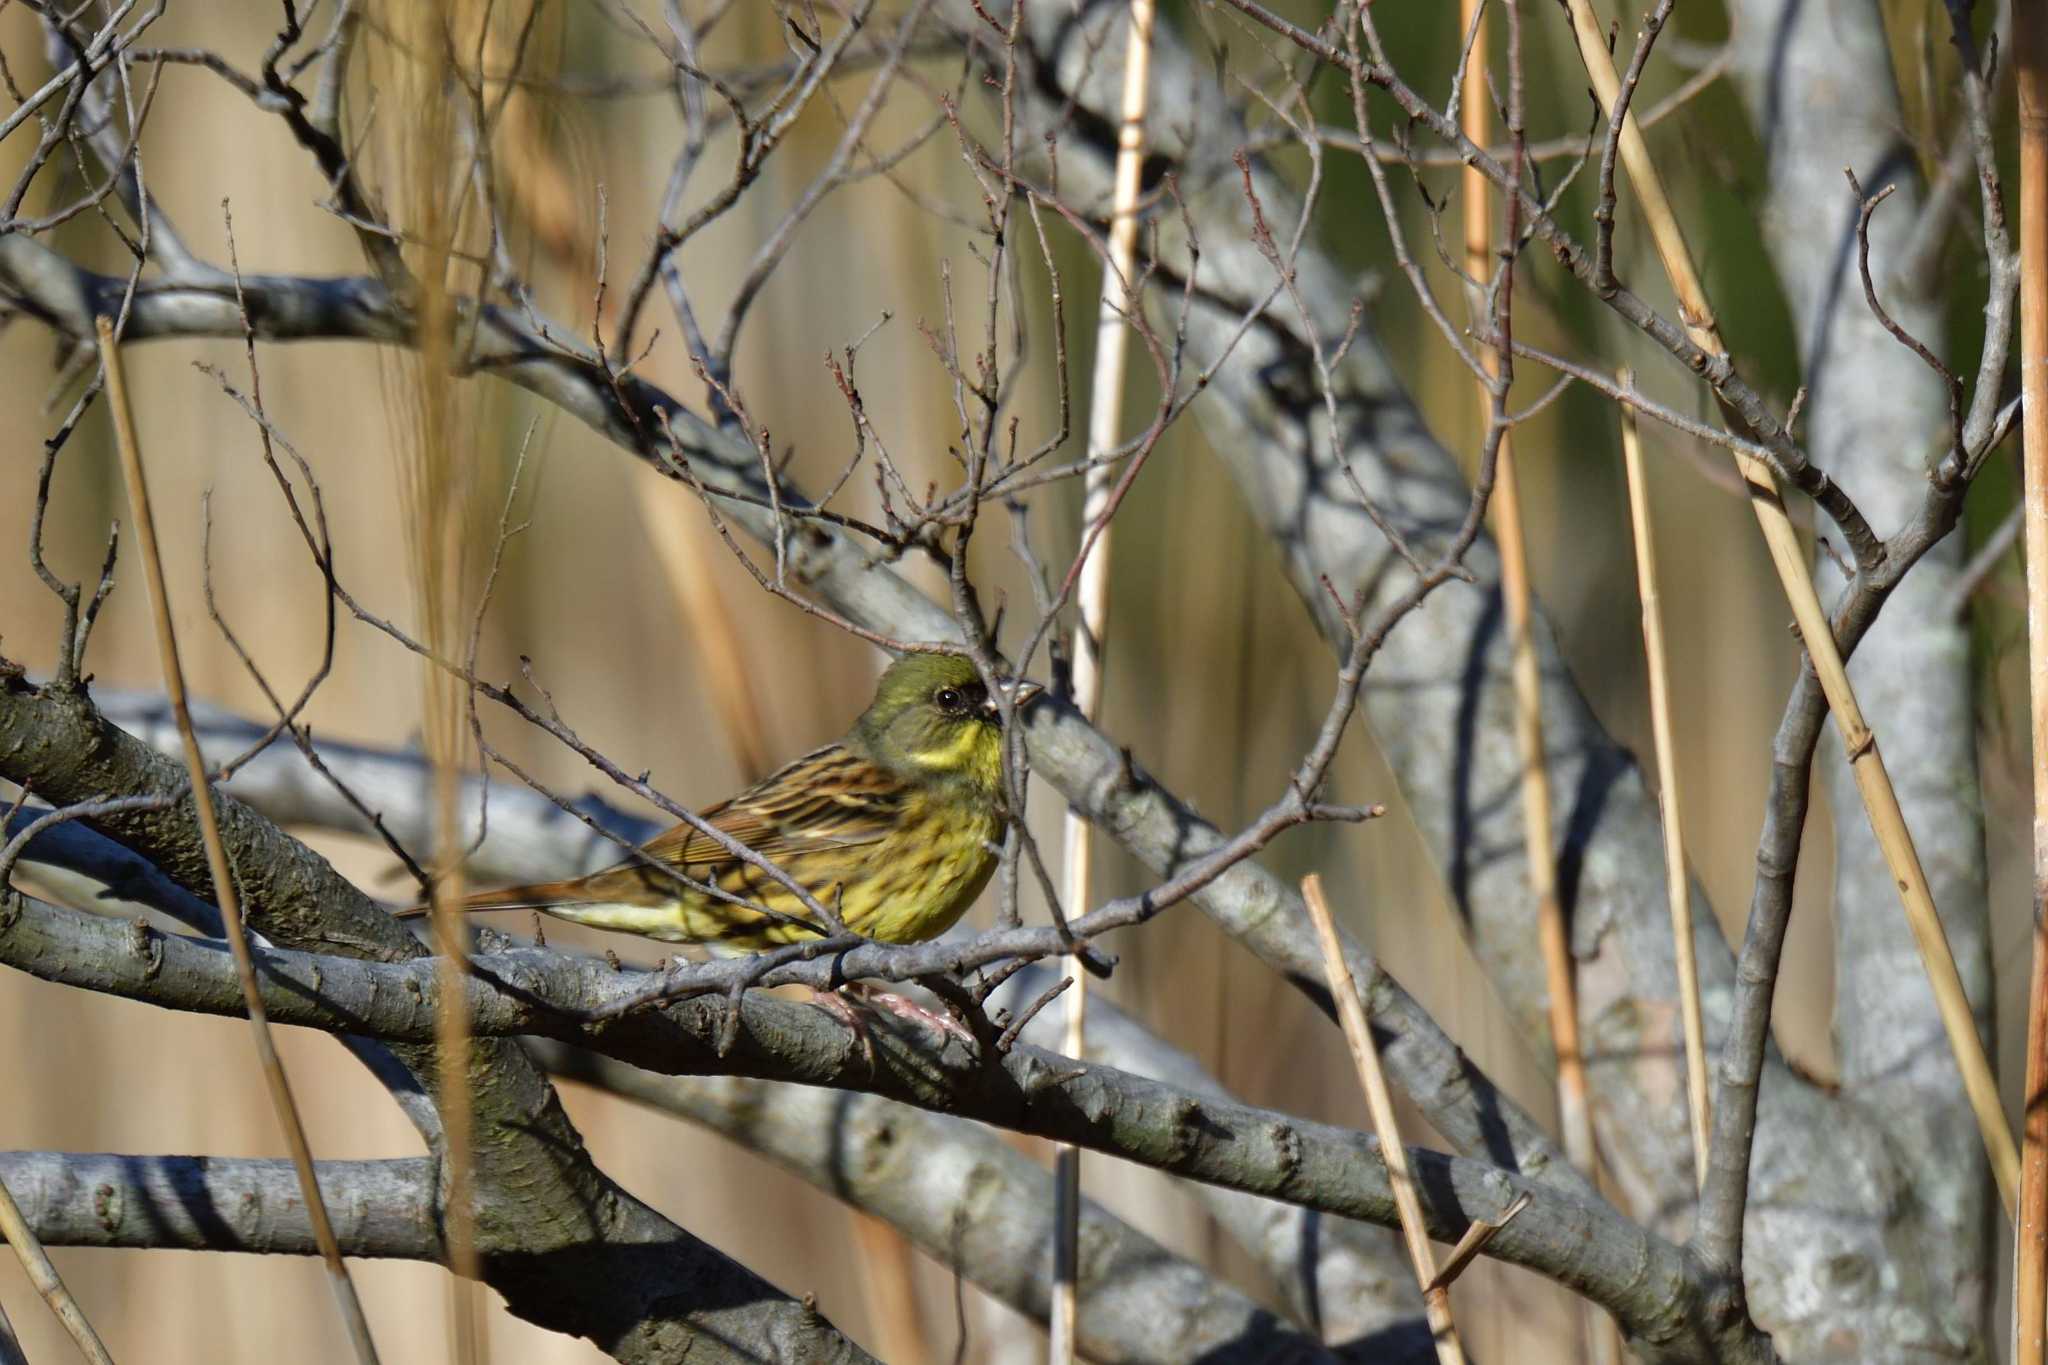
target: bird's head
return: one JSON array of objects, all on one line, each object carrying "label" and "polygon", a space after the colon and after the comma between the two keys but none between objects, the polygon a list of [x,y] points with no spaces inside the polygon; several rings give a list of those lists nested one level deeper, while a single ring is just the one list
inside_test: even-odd
[{"label": "bird's head", "polygon": [[[999,706],[969,659],[951,655],[909,654],[893,662],[879,681],[873,701],[854,729],[877,761],[913,781],[963,782],[989,794],[998,790],[1001,780],[1001,718]],[[1018,681],[1005,684],[1014,705],[1025,705],[1043,690],[1036,684]]]}]

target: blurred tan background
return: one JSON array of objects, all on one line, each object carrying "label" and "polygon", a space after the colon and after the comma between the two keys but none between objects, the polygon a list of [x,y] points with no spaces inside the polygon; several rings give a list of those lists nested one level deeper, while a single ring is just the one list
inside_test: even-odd
[{"label": "blurred tan background", "polygon": [[[689,493],[508,389],[488,386],[483,444],[506,459],[536,415],[530,531],[513,544],[486,635],[486,674],[508,676],[525,653],[585,739],[684,803],[716,800],[742,780],[653,537],[697,539],[736,621],[775,759],[831,737],[864,703],[881,655],[761,593],[716,543]],[[1191,422],[1170,434],[1120,522],[1105,723],[1153,771],[1227,828],[1269,802],[1323,710],[1333,665]],[[915,323],[940,316],[939,262],[978,272],[963,237],[876,180],[839,193],[809,224],[748,322],[737,380],[756,417],[797,450],[795,478],[816,488],[845,456],[847,414],[820,362],[891,313],[859,358],[869,409],[900,461],[943,480],[955,421],[949,390]],[[196,361],[247,382],[240,344],[152,344],[133,351],[134,385],[189,677],[196,695],[257,716],[264,701],[204,615],[198,498],[211,488],[219,603],[274,680],[294,691],[319,651],[320,583],[259,461],[253,430]],[[0,1147],[269,1156],[283,1153],[242,1028],[64,990],[0,974]],[[1676,458],[1654,465],[1693,856],[1725,926],[1745,906],[1770,732],[1791,673],[1790,643],[1748,512]],[[880,1336],[852,1217],[839,1205],[721,1140],[574,1085],[563,1096],[602,1166],[674,1219],[794,1293],[812,1293],[833,1322],[888,1359],[955,1358],[955,1284],[942,1268],[916,1261],[923,1346]],[[1548,1066],[1509,1025],[1467,949],[1368,739],[1354,734],[1341,761],[1336,800],[1387,802],[1395,816],[1365,827],[1294,832],[1269,857],[1284,872],[1323,871],[1342,914],[1488,1073],[1539,1115],[1552,1115]],[[1366,1122],[1339,1033],[1185,907],[1126,940],[1110,996],[1187,1049],[1248,1100],[1354,1125]],[[357,274],[353,236],[320,207],[326,187],[281,126],[204,72],[170,68],[144,147],[151,182],[196,251],[226,261],[220,199],[229,198],[244,270]],[[57,1264],[119,1359],[164,1362],[349,1358],[315,1262],[177,1252],[56,1251]],[[1646,755],[1649,730],[1613,436],[1559,409],[1519,434],[1540,594],[1585,690],[1614,732]],[[362,345],[305,345],[262,350],[264,397],[323,481],[342,579],[375,611],[410,619],[385,363]],[[0,337],[0,637],[9,656],[47,672],[59,614],[24,553],[41,443],[59,417],[41,406],[52,378],[49,336],[20,323]],[[674,118],[660,96],[551,107],[588,224],[603,181],[615,273],[638,266],[674,149]],[[408,1156],[421,1145],[376,1085],[326,1037],[286,1032],[281,1041],[318,1157]],[[383,637],[344,621],[332,675],[310,709],[318,735],[390,745],[418,738],[418,673]],[[1487,1265],[1458,1284],[1460,1326],[1479,1360],[1567,1361],[1574,1317],[1563,1294],[1531,1276]],[[838,125],[821,107],[739,207],[683,257],[701,315],[718,316],[752,245],[830,148]],[[1825,836],[1810,838],[1779,1011],[1785,1049],[1812,1072],[1829,1073]],[[103,412],[95,412],[60,458],[48,529],[48,557],[64,577],[89,576],[120,502]],[[1089,1191],[1167,1244],[1271,1295],[1171,1180],[1090,1158]],[[447,1341],[441,1271],[413,1264],[358,1263],[357,1278],[386,1360],[437,1360]],[[159,686],[140,582],[127,566],[95,640],[89,668],[108,686]],[[271,36],[276,6],[247,1],[175,10],[152,41],[222,48],[250,67]],[[1469,380],[1437,347],[1394,346],[1445,440],[1470,444]],[[968,1362],[1042,1358],[1038,1329],[965,1287]],[[598,1360],[595,1348],[515,1322],[492,1302],[493,1358],[537,1362]],[[10,1261],[0,1295],[33,1361],[66,1359],[71,1349]],[[1986,781],[2001,868],[2018,833],[2009,733],[1987,743]],[[497,739],[563,791],[587,790],[596,775],[549,742],[495,723]],[[600,69],[620,38],[578,9],[558,44],[574,70]],[[588,330],[588,266],[540,271],[553,315]],[[649,314],[664,333],[641,371],[674,391],[698,394],[659,300]],[[31,14],[0,12],[0,43],[22,79],[46,74]],[[960,192],[956,151],[936,143],[904,166],[905,180],[934,195]],[[366,885],[400,896],[382,851],[329,837],[317,842]],[[1044,502],[1039,547],[1060,563],[1071,551],[1078,488]],[[998,534],[979,543],[978,579],[1030,601]],[[724,51],[777,52],[764,10],[731,21]],[[1017,405],[1029,433],[1051,421],[1044,364]],[[1103,895],[1141,886],[1133,866],[1104,853]],[[81,221],[62,242],[108,264],[103,231]],[[1411,326],[1412,306],[1388,290],[1382,332]],[[1092,270],[1068,277],[1069,318],[1094,293]],[[699,181],[716,185],[730,156],[724,136]],[[1058,806],[1045,801],[1033,819],[1056,842]],[[2023,967],[2001,978],[2001,1001],[2015,999]],[[872,507],[866,478],[846,496]]]}]

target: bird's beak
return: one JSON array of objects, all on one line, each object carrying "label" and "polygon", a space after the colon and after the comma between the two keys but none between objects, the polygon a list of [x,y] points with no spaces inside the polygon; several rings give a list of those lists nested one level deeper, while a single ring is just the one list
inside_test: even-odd
[{"label": "bird's beak", "polygon": [[[1009,701],[1012,707],[1020,710],[1039,697],[1045,690],[1041,684],[1022,679],[1013,679],[1001,683],[1002,691]],[[993,717],[1002,714],[998,698],[992,695],[985,704],[986,711]]]}]

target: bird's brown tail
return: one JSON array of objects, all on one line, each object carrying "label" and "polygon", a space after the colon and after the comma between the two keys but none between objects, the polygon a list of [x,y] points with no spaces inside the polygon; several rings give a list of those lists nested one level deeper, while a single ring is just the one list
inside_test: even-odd
[{"label": "bird's brown tail", "polygon": [[[532,909],[545,909],[566,904],[579,903],[588,899],[579,879],[526,885],[482,892],[465,897],[460,906],[462,912]],[[395,919],[425,918],[432,910],[431,902],[413,905],[393,912]]]}]

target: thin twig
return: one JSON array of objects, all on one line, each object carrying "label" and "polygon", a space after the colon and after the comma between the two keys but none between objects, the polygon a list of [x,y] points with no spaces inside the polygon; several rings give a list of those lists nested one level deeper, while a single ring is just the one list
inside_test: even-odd
[{"label": "thin twig", "polygon": [[1465,1358],[1450,1306],[1447,1286],[1440,1279],[1415,1184],[1375,1042],[1317,873],[1302,881],[1302,892],[1315,927],[1324,958],[1328,982],[1368,1106],[1397,1209],[1404,1241],[1424,1296],[1425,1310],[1440,1365],[1463,1365]]},{"label": "thin twig", "polygon": [[[1688,1104],[1697,1182],[1704,1186],[1709,1152],[1710,1116],[1702,1008],[1696,962],[1671,709],[1668,664],[1660,605],[1659,581],[1639,436],[1633,407],[1621,407],[1621,435],[1635,553],[1665,848],[1668,905],[1672,924],[1684,1036]],[[1632,387],[1632,374],[1621,371],[1623,385]]]},{"label": "thin twig", "polygon": [[123,370],[111,320],[101,315],[95,322],[116,440],[152,609],[166,690],[184,749],[194,806],[226,937],[233,953],[259,1062],[297,1173],[301,1191],[332,1289],[359,1363],[374,1365],[377,1355],[361,1305],[344,1262],[317,1184],[311,1151],[282,1063],[276,1052],[254,970],[232,874],[221,837],[206,768],[190,716],[153,517]]},{"label": "thin twig", "polygon": [[2026,511],[2023,499],[1992,532],[1957,573],[1943,601],[1943,606],[1936,618],[1945,620],[1961,617],[1969,608],[1972,600],[1997,571],[2021,537]]}]

